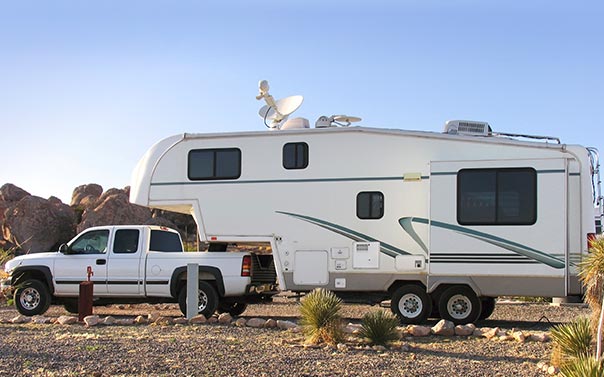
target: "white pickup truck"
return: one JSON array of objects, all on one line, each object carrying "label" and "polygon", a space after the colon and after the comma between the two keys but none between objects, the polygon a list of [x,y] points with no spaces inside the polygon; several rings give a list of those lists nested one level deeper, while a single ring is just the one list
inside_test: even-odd
[{"label": "white pickup truck", "polygon": [[199,264],[199,313],[210,317],[216,310],[237,315],[242,313],[248,303],[266,300],[276,293],[276,275],[271,255],[258,255],[247,252],[184,252],[179,233],[166,227],[154,226],[101,226],[87,229],[66,244],[61,245],[57,252],[31,254],[17,257],[6,263],[5,270],[9,275],[10,284],[15,287],[14,302],[19,313],[30,316],[44,313],[52,303],[63,304],[68,311],[77,313],[77,299],[79,292],[79,284],[87,279],[87,267],[92,266],[95,305],[114,303],[154,302],[178,302],[182,312],[186,314],[186,277],[187,263]]}]

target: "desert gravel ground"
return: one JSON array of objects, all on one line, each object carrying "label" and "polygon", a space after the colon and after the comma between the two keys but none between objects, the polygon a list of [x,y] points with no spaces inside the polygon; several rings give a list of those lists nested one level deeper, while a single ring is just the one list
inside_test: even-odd
[{"label": "desert gravel ground", "polygon": [[[535,365],[540,361],[549,359],[551,343],[528,342],[524,343],[495,341],[476,337],[445,337],[405,338],[400,345],[380,353],[351,343],[344,351],[329,347],[303,348],[301,335],[286,331],[215,325],[157,326],[153,325],[125,326],[99,326],[87,328],[81,325],[0,324],[0,376],[34,376],[77,375],[112,376],[116,375],[139,376],[181,375],[202,376],[472,376],[545,376]],[[589,316],[589,309],[576,306],[553,306],[548,304],[506,303],[499,302],[490,320],[478,322],[477,326],[521,329],[528,332],[548,330],[552,324],[567,322],[581,316]],[[245,318],[259,317],[299,321],[297,303],[291,299],[281,299],[271,304],[253,305],[243,314]],[[117,306],[95,307],[95,314],[103,316],[127,317],[161,311],[162,315],[181,316],[175,305],[132,305],[122,309]],[[362,305],[344,305],[343,315],[348,322],[358,322],[365,312],[378,308]],[[9,319],[18,315],[14,308],[0,307],[0,318]],[[56,317],[68,314],[59,306],[53,306],[45,316]]]}]

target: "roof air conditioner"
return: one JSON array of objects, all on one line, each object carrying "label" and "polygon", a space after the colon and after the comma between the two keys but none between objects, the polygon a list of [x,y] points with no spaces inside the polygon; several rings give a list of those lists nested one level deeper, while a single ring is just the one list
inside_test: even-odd
[{"label": "roof air conditioner", "polygon": [[468,121],[462,120],[450,120],[445,123],[444,132],[448,134],[470,135],[479,136],[488,136],[491,134],[492,130],[490,126],[487,122]]}]

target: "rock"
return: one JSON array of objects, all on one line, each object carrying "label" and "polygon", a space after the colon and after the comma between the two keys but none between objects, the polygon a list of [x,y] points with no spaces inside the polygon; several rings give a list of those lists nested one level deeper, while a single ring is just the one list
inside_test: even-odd
[{"label": "rock", "polygon": [[523,343],[526,341],[526,337],[523,332],[519,331],[513,331],[510,335],[518,342]]},{"label": "rock", "polygon": [[245,327],[246,325],[247,320],[244,318],[238,318],[237,320],[233,322],[234,325],[238,327]]},{"label": "rock", "polygon": [[84,209],[81,222],[77,227],[78,233],[90,227],[100,225],[105,225],[109,224],[114,225],[145,224],[151,217],[151,209],[130,203],[128,196],[124,190],[112,188],[101,195],[101,196],[96,202],[94,206]]},{"label": "rock", "polygon": [[35,196],[29,195],[10,205],[4,212],[4,220],[2,224],[2,234],[4,239],[17,246],[24,253],[57,250],[59,245],[68,241],[75,235],[76,217],[73,209],[57,200],[48,200]]},{"label": "rock", "polygon": [[71,205],[76,207],[81,206],[89,206],[95,202],[100,197],[103,192],[103,189],[100,185],[91,183],[92,184],[82,185],[75,188],[72,194]]},{"label": "rock", "polygon": [[497,337],[492,338],[494,339],[498,339],[500,341],[510,341],[515,339],[510,335],[506,334],[504,335],[500,335]]},{"label": "rock", "polygon": [[27,196],[30,196],[31,194],[24,190],[10,183],[7,183],[0,187],[0,202],[17,202]]},{"label": "rock", "polygon": [[135,323],[135,319],[131,318],[125,318],[123,319],[117,319],[115,324],[118,325],[127,326],[134,325]]},{"label": "rock", "polygon": [[484,332],[482,333],[484,334],[481,335],[490,340],[490,339],[500,336],[497,334],[501,331],[500,330],[497,326],[496,328],[493,328]]},{"label": "rock", "polygon": [[537,369],[541,370],[542,368],[546,363],[543,361],[539,361],[537,364]]},{"label": "rock", "polygon": [[432,333],[436,335],[447,336],[453,336],[455,333],[455,326],[453,322],[442,319],[436,325],[431,328]]},{"label": "rock", "polygon": [[61,325],[70,325],[74,324],[78,322],[78,318],[71,316],[61,316],[57,319],[57,323]]},{"label": "rock", "polygon": [[232,321],[232,316],[228,313],[221,313],[218,318],[218,323],[223,324],[230,324]]},{"label": "rock", "polygon": [[347,334],[357,334],[360,330],[363,327],[359,324],[348,323],[343,329],[343,331]]},{"label": "rock", "polygon": [[42,316],[35,316],[31,318],[31,321],[36,324],[50,324],[51,322],[51,318],[46,317]]},{"label": "rock", "polygon": [[554,375],[559,373],[559,369],[556,367],[552,365],[553,366],[549,366],[547,370],[547,373],[551,375]]},{"label": "rock", "polygon": [[387,351],[387,348],[384,346],[380,345],[376,345],[372,347],[373,350],[379,352],[383,352]]},{"label": "rock", "polygon": [[184,317],[178,317],[174,319],[173,322],[176,325],[184,325],[188,324],[188,320]]},{"label": "rock", "polygon": [[139,315],[134,319],[134,323],[137,324],[147,324],[148,322],[148,317],[146,317]]},{"label": "rock", "polygon": [[101,321],[100,317],[97,315],[91,315],[90,316],[86,316],[83,320],[86,326],[90,327],[98,325]]},{"label": "rock", "polygon": [[203,315],[197,315],[190,319],[189,322],[191,324],[204,324],[207,322],[207,318]]},{"label": "rock", "polygon": [[346,352],[348,351],[348,347],[347,345],[342,343],[338,343],[336,346],[336,349],[341,352]]},{"label": "rock", "polygon": [[277,328],[281,329],[282,330],[288,330],[297,328],[299,326],[295,323],[290,321],[284,320],[277,320]]},{"label": "rock", "polygon": [[0,318],[0,324],[6,324],[11,323],[10,320],[9,320],[5,318]]},{"label": "rock", "polygon": [[271,318],[267,320],[264,326],[266,328],[276,328],[277,326],[277,321]]},{"label": "rock", "polygon": [[19,324],[28,323],[32,321],[33,320],[29,317],[22,315],[18,315],[10,320],[11,323],[15,324]]},{"label": "rock", "polygon": [[469,336],[473,334],[476,329],[475,325],[473,324],[468,324],[466,325],[459,325],[455,326],[455,330],[454,331],[456,336]]},{"label": "rock", "polygon": [[157,321],[161,316],[159,312],[152,312],[154,313],[150,313],[147,315],[147,319],[149,323],[153,323]]},{"label": "rock", "polygon": [[101,324],[106,325],[108,326],[117,324],[117,320],[115,318],[111,316],[106,316],[101,322]]},{"label": "rock", "polygon": [[257,328],[262,328],[265,326],[266,322],[266,320],[259,318],[251,318],[246,322],[246,326],[248,327]]},{"label": "rock", "polygon": [[214,316],[213,316],[209,318],[208,317],[207,322],[209,324],[214,324],[218,323],[218,318]]},{"label": "rock", "polygon": [[544,333],[534,333],[536,334],[531,334],[529,338],[532,341],[542,342],[542,343],[550,341],[550,338],[548,334]]},{"label": "rock", "polygon": [[170,317],[160,316],[160,317],[156,319],[153,323],[156,325],[166,326],[171,325],[174,323],[172,318]]},{"label": "rock", "polygon": [[431,328],[426,326],[415,325],[411,325],[408,329],[409,334],[410,334],[415,337],[424,337],[430,335],[431,331]]}]

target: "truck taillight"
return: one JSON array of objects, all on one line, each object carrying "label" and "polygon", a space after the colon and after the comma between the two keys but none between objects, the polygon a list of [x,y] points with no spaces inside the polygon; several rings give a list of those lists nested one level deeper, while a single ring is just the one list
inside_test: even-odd
[{"label": "truck taillight", "polygon": [[587,244],[588,250],[591,249],[592,246],[592,242],[596,240],[596,234],[594,233],[588,233],[587,236]]},{"label": "truck taillight", "polygon": [[242,265],[241,276],[247,277],[251,276],[252,262],[251,256],[247,255],[243,257]]}]

